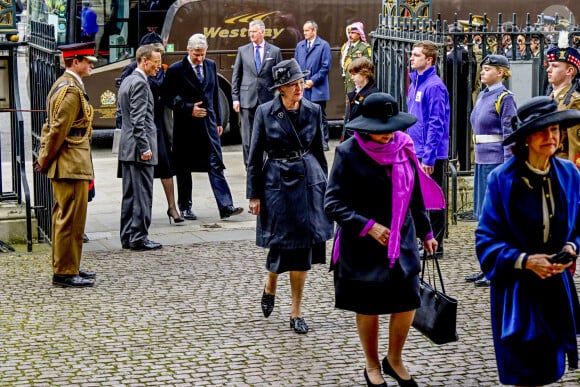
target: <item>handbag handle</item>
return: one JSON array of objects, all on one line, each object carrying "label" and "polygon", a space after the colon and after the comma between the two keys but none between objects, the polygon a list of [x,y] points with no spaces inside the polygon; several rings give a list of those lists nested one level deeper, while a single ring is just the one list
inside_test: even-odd
[{"label": "handbag handle", "polygon": [[[439,281],[441,286],[441,290],[443,293],[447,293],[445,291],[443,279],[438,261],[436,254],[428,255],[426,250],[424,253],[422,265],[421,278],[423,281],[425,270],[425,268],[427,260],[431,260],[434,261],[434,265],[437,269],[437,273],[439,277]],[[435,278],[435,272],[433,275],[433,279],[432,284],[435,289],[436,289]],[[428,279],[430,279],[430,275],[428,275]]]}]

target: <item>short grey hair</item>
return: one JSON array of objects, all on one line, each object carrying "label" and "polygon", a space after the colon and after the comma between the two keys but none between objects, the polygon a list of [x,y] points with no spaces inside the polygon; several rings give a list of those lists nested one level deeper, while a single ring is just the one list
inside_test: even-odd
[{"label": "short grey hair", "polygon": [[187,49],[189,50],[206,49],[208,48],[207,38],[203,34],[199,33],[191,36],[188,41],[187,45]]},{"label": "short grey hair", "polygon": [[261,20],[252,20],[249,24],[249,26],[250,28],[254,26],[258,26],[260,30],[265,30],[266,27],[265,26],[264,22]]},{"label": "short grey hair", "polygon": [[318,30],[318,26],[316,22],[312,20],[307,20],[304,24],[304,25],[309,24],[311,25],[312,29],[316,31]]}]

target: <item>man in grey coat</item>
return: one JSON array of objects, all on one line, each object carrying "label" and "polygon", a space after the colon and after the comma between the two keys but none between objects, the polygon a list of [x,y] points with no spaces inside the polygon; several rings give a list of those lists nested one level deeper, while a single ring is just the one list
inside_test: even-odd
[{"label": "man in grey coat", "polygon": [[157,140],[156,127],[154,121],[154,98],[147,80],[148,76],[155,76],[161,67],[161,51],[153,45],[145,45],[138,48],[136,53],[137,69],[123,81],[118,92],[118,109],[122,118],[122,124],[118,158],[120,162],[122,177],[122,188],[123,194],[122,201],[120,235],[122,247],[126,249],[137,250],[149,250],[160,249],[162,245],[148,239],[148,231],[151,221],[154,167],[157,163]]},{"label": "man in grey coat", "polygon": [[265,25],[261,20],[250,21],[248,32],[251,42],[238,48],[232,76],[232,98],[234,111],[241,112],[241,127],[243,156],[244,162],[247,168],[251,135],[256,108],[261,104],[272,100],[274,96],[274,91],[270,89],[273,83],[272,67],[282,61],[281,50],[276,46],[264,41]]}]

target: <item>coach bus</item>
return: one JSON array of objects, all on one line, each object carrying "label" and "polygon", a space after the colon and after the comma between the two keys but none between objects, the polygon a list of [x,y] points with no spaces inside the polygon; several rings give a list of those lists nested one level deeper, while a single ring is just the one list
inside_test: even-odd
[{"label": "coach bus", "polygon": [[[123,68],[133,59],[140,37],[150,31],[155,31],[161,35],[166,45],[165,64],[169,65],[186,55],[186,41],[193,33],[204,33],[209,40],[208,57],[216,61],[219,70],[221,107],[225,130],[235,135],[239,134],[238,118],[231,108],[231,76],[237,48],[249,42],[247,31],[249,21],[260,18],[266,25],[266,40],[282,49],[284,58],[292,57],[297,43],[302,39],[302,25],[307,20],[315,20],[319,27],[318,35],[330,43],[333,63],[330,75],[331,99],[327,104],[327,114],[330,121],[341,122],[344,113],[345,99],[340,63],[340,47],[346,40],[345,26],[356,21],[363,21],[368,41],[370,32],[377,28],[383,3],[391,0],[299,0],[291,1],[257,0],[109,0],[28,0],[29,19],[43,21],[55,26],[55,35],[60,45],[81,41],[81,14],[83,6],[89,6],[96,12],[99,29],[95,39],[98,62],[92,76],[85,79],[86,87],[95,110],[94,127],[98,129],[114,129],[114,115],[116,108],[116,82]],[[442,20],[452,21],[455,13],[462,19],[466,19],[469,13],[489,16],[492,21],[499,11],[505,20],[512,20],[512,13],[517,13],[519,21],[524,22],[526,12],[534,18],[541,13],[552,16],[556,13],[574,24],[580,9],[578,0],[433,0],[433,19],[440,13]]]}]

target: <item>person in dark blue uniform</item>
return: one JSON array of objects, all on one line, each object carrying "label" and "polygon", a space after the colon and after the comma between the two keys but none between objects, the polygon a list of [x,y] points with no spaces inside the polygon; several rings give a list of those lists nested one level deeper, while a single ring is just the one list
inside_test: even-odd
[{"label": "person in dark blue uniform", "polygon": [[556,382],[563,376],[567,359],[570,370],[578,367],[577,335],[580,327],[580,306],[571,270],[573,263],[551,263],[554,254],[564,251],[575,258],[580,244],[580,173],[572,162],[554,156],[560,143],[562,128],[580,123],[580,111],[572,110],[558,111],[558,103],[549,97],[541,96],[533,98],[521,105],[513,122],[514,132],[504,140],[503,145],[512,145],[513,157],[490,173],[480,219],[475,233],[477,254],[483,273],[491,281],[490,292],[491,324],[499,378],[502,384],[521,386],[540,386]]},{"label": "person in dark blue uniform", "polygon": [[[478,97],[470,116],[473,134],[475,166],[473,212],[475,221],[479,219],[481,213],[483,200],[485,194],[487,178],[490,172],[510,158],[511,154],[509,148],[502,145],[503,140],[512,133],[511,119],[516,115],[516,105],[512,93],[503,85],[503,81],[511,79],[511,72],[508,59],[502,55],[488,55],[481,62],[481,79],[485,87]],[[489,282],[481,271],[464,278],[468,282],[474,282],[477,287],[489,287]]]}]

